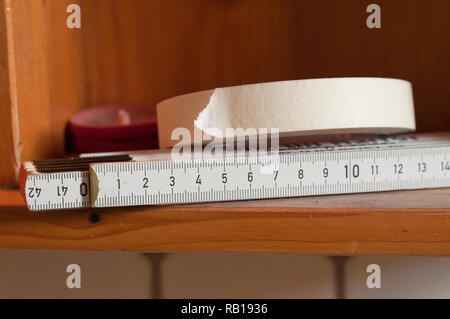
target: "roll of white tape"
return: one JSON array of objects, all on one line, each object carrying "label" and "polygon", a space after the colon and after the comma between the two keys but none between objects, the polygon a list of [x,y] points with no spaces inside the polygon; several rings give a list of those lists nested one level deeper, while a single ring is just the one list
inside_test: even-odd
[{"label": "roll of white tape", "polygon": [[192,134],[201,132],[214,137],[239,136],[239,133],[232,133],[235,128],[253,128],[257,130],[277,128],[281,136],[347,133],[393,134],[415,130],[415,121],[412,88],[410,82],[398,79],[378,78],[325,78],[317,79],[274,82],[220,88],[183,95],[165,100],[157,105],[158,128],[160,147],[169,147],[179,142],[178,137],[171,134],[177,128],[186,128]]}]

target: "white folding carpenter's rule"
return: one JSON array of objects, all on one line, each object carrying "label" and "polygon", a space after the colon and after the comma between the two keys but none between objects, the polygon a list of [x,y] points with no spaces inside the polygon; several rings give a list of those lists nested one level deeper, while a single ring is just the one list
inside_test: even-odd
[{"label": "white folding carpenter's rule", "polygon": [[[29,174],[25,184],[25,196],[30,210],[44,210],[76,208],[174,204],[290,197],[371,192],[395,190],[450,187],[450,134],[426,134],[422,135],[406,135],[340,143],[323,143],[311,145],[292,145],[280,148],[280,152],[263,155],[251,154],[183,160],[172,160],[156,155],[144,161],[135,160],[143,156],[132,156],[143,152],[129,153],[129,160],[97,163],[93,160],[89,166],[89,171],[54,172]],[[82,156],[86,161],[90,156]]]}]

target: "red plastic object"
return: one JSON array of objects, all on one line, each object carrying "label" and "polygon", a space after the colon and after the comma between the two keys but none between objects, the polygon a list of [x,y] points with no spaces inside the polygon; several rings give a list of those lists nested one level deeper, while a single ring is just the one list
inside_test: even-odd
[{"label": "red plastic object", "polygon": [[106,105],[87,109],[73,115],[70,119],[67,129],[67,150],[78,153],[121,151],[158,148],[157,125],[155,115],[154,105]]}]

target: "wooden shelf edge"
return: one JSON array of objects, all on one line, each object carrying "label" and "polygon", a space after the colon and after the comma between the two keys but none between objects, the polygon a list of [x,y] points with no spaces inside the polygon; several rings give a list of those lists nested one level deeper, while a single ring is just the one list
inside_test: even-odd
[{"label": "wooden shelf edge", "polygon": [[[145,207],[32,213],[18,200],[17,191],[9,191],[8,205],[0,204],[0,248],[42,249],[97,250],[137,251],[143,252],[202,251],[254,251],[314,253],[332,255],[393,254],[450,256],[450,206],[445,202],[440,203],[441,207],[427,207],[428,203],[423,201],[421,206],[402,207],[403,203],[400,199],[428,197],[432,201],[439,197],[449,198],[450,189],[440,190],[334,196],[319,198],[260,201],[162,207]],[[369,198],[377,201],[379,207],[362,207],[355,201]],[[389,203],[382,198],[398,197],[397,206],[387,207]],[[0,199],[5,196],[5,191],[0,191]],[[329,206],[334,201],[340,205]],[[310,203],[303,206],[298,203]],[[4,198],[0,203],[7,203]],[[381,205],[380,200],[386,205]]]}]

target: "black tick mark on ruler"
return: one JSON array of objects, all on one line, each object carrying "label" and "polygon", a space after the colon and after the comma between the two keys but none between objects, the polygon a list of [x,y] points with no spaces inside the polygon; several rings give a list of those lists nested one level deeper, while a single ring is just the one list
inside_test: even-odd
[{"label": "black tick mark on ruler", "polygon": [[94,223],[95,224],[99,222],[100,220],[100,215],[95,213],[91,214],[89,218],[90,222]]}]

